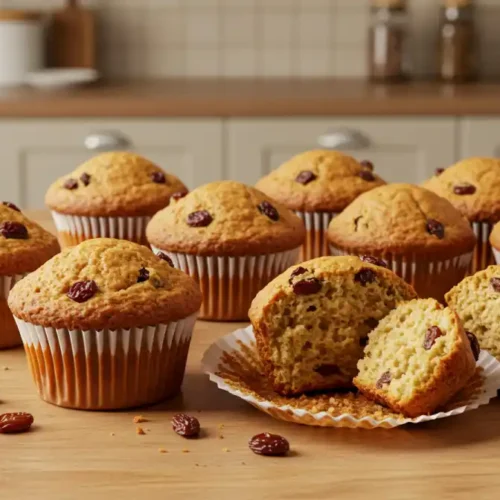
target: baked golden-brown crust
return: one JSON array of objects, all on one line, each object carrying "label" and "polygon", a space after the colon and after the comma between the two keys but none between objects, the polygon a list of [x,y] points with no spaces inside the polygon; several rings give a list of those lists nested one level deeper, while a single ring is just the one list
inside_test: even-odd
[{"label": "baked golden-brown crust", "polygon": [[19,239],[7,238],[0,233],[0,275],[4,276],[8,275],[23,274],[28,272],[32,272],[53,256],[59,252],[59,246],[55,237],[40,226],[26,217],[25,215],[5,205],[0,204],[0,224],[7,222],[14,222],[22,224],[26,227],[28,235],[27,239]]},{"label": "baked golden-brown crust", "polygon": [[[475,246],[476,238],[466,219],[446,200],[423,188],[407,184],[389,184],[375,189],[360,196],[340,214],[331,221],[328,231],[328,239],[333,246],[342,249],[348,248],[352,252],[360,255],[365,254],[389,252],[396,255],[424,255],[437,258],[449,258],[471,252]],[[442,226],[443,235],[440,228],[433,223],[438,221]]]},{"label": "baked golden-brown crust", "polygon": [[[246,255],[259,255],[290,250],[298,247],[304,242],[305,230],[302,220],[282,205],[272,200],[256,189],[234,181],[220,181],[204,185],[194,190],[182,199],[172,201],[170,205],[155,215],[147,227],[146,234],[149,242],[158,248],[170,251],[209,256],[210,255],[241,256]],[[199,211],[208,211],[212,220],[206,227],[191,227],[187,221],[189,215]],[[269,203],[276,209],[279,219],[275,220],[258,209],[262,202]]]},{"label": "baked golden-brown crust", "polygon": [[490,240],[489,240],[491,244],[495,249],[500,251],[500,223],[497,223],[494,227],[490,235]]},{"label": "baked golden-brown crust", "polygon": [[[359,195],[385,183],[382,179],[365,167],[352,157],[337,151],[329,150],[313,150],[298,154],[263,178],[256,184],[256,188],[293,210],[309,212],[340,212]],[[304,184],[296,180],[301,172],[312,172],[316,178]]]},{"label": "baked golden-brown crust", "polygon": [[[59,179],[52,184],[46,194],[45,200],[48,207],[55,211],[63,214],[87,216],[143,216],[152,215],[167,205],[172,194],[178,192],[186,192],[187,188],[177,177],[164,171],[159,167],[145,158],[131,152],[106,152],[96,156],[84,163],[71,173]],[[71,179],[77,182],[77,187],[70,189],[63,186]],[[155,182],[151,176],[163,174],[165,182]],[[82,181],[82,174],[90,175],[87,182]]]},{"label": "baked golden-brown crust", "polygon": [[[195,282],[183,272],[173,268],[145,247],[125,240],[105,239],[91,239],[75,247],[67,249],[54,257],[37,270],[16,284],[9,295],[9,306],[16,317],[33,324],[48,327],[84,330],[91,329],[108,329],[142,327],[180,320],[198,311],[201,304],[201,294]],[[97,293],[89,299],[80,303],[69,298],[67,293],[75,282],[94,280],[98,288]],[[144,267],[149,273],[149,278],[138,283],[139,270]]]},{"label": "baked golden-brown crust", "polygon": [[[488,222],[492,223],[500,220],[500,159],[472,157],[461,161],[443,171],[440,175],[435,175],[423,184],[424,187],[435,192],[440,196],[450,201],[469,221]],[[458,194],[454,192],[457,186],[474,186],[475,190],[472,194]]]}]

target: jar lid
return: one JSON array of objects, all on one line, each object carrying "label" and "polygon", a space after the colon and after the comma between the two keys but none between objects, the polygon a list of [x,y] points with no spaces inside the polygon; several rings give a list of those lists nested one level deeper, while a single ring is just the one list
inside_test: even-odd
[{"label": "jar lid", "polygon": [[16,10],[7,9],[3,10],[0,10],[0,21],[30,21],[39,20],[41,17],[41,13],[36,11],[20,10]]}]

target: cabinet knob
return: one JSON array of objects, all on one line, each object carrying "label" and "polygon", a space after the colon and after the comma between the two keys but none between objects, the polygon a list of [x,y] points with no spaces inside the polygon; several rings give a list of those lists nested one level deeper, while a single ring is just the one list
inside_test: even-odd
[{"label": "cabinet knob", "polygon": [[127,136],[118,131],[109,131],[107,132],[99,132],[90,134],[85,138],[84,143],[86,149],[92,151],[104,151],[128,149],[132,143]]},{"label": "cabinet knob", "polygon": [[320,146],[326,149],[349,150],[361,150],[369,147],[371,142],[369,138],[360,131],[345,128],[343,129],[334,129],[326,132],[318,137],[317,141]]}]

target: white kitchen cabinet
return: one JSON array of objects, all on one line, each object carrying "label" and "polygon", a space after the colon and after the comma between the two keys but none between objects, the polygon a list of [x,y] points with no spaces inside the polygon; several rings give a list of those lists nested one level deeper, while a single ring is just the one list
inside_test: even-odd
[{"label": "white kitchen cabinet", "polygon": [[458,150],[460,159],[475,156],[481,156],[500,157],[500,118],[493,117],[491,118],[465,118],[460,120],[459,133],[459,146]]},{"label": "white kitchen cabinet", "polygon": [[215,119],[134,119],[112,120],[54,119],[31,119],[27,120],[0,120],[0,137],[1,165],[0,200],[10,200],[24,207],[39,208],[44,207],[44,195],[49,185],[57,178],[70,172],[85,160],[98,152],[88,147],[99,147],[105,149],[129,149],[144,155],[157,163],[166,170],[178,176],[190,189],[223,176],[222,149],[222,121]]},{"label": "white kitchen cabinet", "polygon": [[253,185],[259,178],[278,166],[293,155],[305,150],[318,147],[318,139],[327,132],[328,144],[334,149],[340,149],[360,159],[368,159],[374,163],[376,172],[389,182],[404,182],[419,183],[433,174],[435,168],[449,166],[455,159],[456,122],[454,118],[422,118],[418,117],[400,118],[336,118],[329,119],[303,119],[299,118],[279,119],[230,119],[227,124],[227,143],[226,170],[229,177]]}]

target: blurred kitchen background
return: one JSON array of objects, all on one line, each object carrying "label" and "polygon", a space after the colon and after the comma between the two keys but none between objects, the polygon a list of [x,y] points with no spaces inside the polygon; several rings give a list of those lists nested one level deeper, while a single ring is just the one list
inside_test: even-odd
[{"label": "blurred kitchen background", "polygon": [[[500,123],[500,10],[500,0],[191,0],[4,0],[0,2],[0,149],[2,153],[1,197],[32,208],[42,207],[45,189],[55,178],[69,172],[91,155],[106,149],[134,149],[154,160],[193,187],[217,178],[233,178],[250,184],[293,154],[317,146],[337,148],[374,162],[377,171],[389,181],[420,182],[439,168],[471,154],[497,155],[500,139],[496,132]],[[59,67],[58,71],[42,71],[46,67]]]}]

